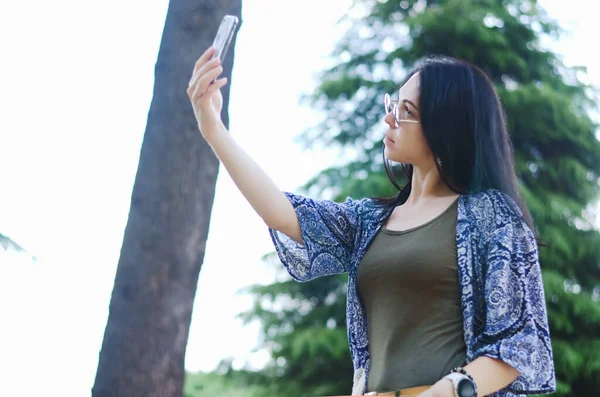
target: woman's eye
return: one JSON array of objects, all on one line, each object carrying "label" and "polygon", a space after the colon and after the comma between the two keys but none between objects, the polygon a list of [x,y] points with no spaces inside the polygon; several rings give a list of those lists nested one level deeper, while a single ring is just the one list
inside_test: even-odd
[{"label": "woman's eye", "polygon": [[409,109],[409,108],[405,106],[405,113],[410,116],[411,114],[412,116],[412,113]]}]

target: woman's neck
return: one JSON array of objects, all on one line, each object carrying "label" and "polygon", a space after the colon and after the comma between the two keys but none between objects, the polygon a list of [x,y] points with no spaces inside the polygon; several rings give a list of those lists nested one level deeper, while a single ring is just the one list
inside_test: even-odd
[{"label": "woman's neck", "polygon": [[413,166],[413,171],[411,187],[411,192],[405,203],[411,206],[417,206],[421,203],[425,203],[429,201],[433,198],[446,197],[450,196],[455,197],[458,195],[442,180],[436,165],[430,165],[426,167],[421,167]]}]

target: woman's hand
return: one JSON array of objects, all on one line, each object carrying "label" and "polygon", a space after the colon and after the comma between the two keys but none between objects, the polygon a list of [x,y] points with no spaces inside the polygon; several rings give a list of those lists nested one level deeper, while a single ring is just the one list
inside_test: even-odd
[{"label": "woman's hand", "polygon": [[211,59],[215,49],[210,47],[201,56],[196,63],[187,91],[189,97],[201,132],[204,138],[210,143],[211,138],[221,130],[215,127],[222,123],[220,114],[223,106],[223,99],[220,90],[228,81],[224,78],[214,81],[223,71],[219,58]]},{"label": "woman's hand", "polygon": [[455,397],[453,384],[451,380],[447,378],[442,378],[437,382],[429,389],[422,393],[417,396],[419,397]]}]

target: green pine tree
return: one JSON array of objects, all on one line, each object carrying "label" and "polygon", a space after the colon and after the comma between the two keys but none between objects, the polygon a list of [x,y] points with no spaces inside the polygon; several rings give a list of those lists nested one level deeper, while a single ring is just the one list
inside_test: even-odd
[{"label": "green pine tree", "polygon": [[[337,145],[348,161],[325,170],[305,185],[303,190],[316,189],[341,202],[347,195],[355,198],[393,195],[395,190],[388,180],[382,162],[383,94],[395,92],[403,76],[421,58],[430,54],[443,54],[470,61],[485,70],[494,82],[504,104],[515,151],[515,160],[521,191],[532,213],[540,239],[551,245],[540,250],[557,377],[557,396],[592,396],[600,389],[600,234],[594,224],[592,208],[597,204],[600,187],[600,144],[595,135],[597,126],[590,117],[597,92],[580,81],[586,70],[566,67],[559,56],[541,44],[559,39],[560,28],[534,0],[406,0],[400,1],[364,0],[355,2],[349,22],[351,26],[333,53],[338,65],[322,73],[320,87],[308,99],[326,114],[327,121],[305,132],[301,138],[305,142]],[[287,278],[268,286],[256,286],[251,291],[257,300],[254,310],[242,315],[247,321],[260,320],[264,333],[264,345],[273,355],[273,362],[260,375],[273,392],[296,396],[347,394],[351,386],[352,371],[345,330],[345,276],[334,276],[300,284]]]}]

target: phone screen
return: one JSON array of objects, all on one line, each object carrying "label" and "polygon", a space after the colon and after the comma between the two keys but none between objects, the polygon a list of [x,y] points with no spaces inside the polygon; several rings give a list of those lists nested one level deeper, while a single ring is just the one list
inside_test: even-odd
[{"label": "phone screen", "polygon": [[234,16],[230,15],[226,15],[222,20],[214,40],[213,42],[213,46],[216,50],[212,58],[220,57],[221,62],[223,62],[232,38],[238,23],[238,18]]}]

